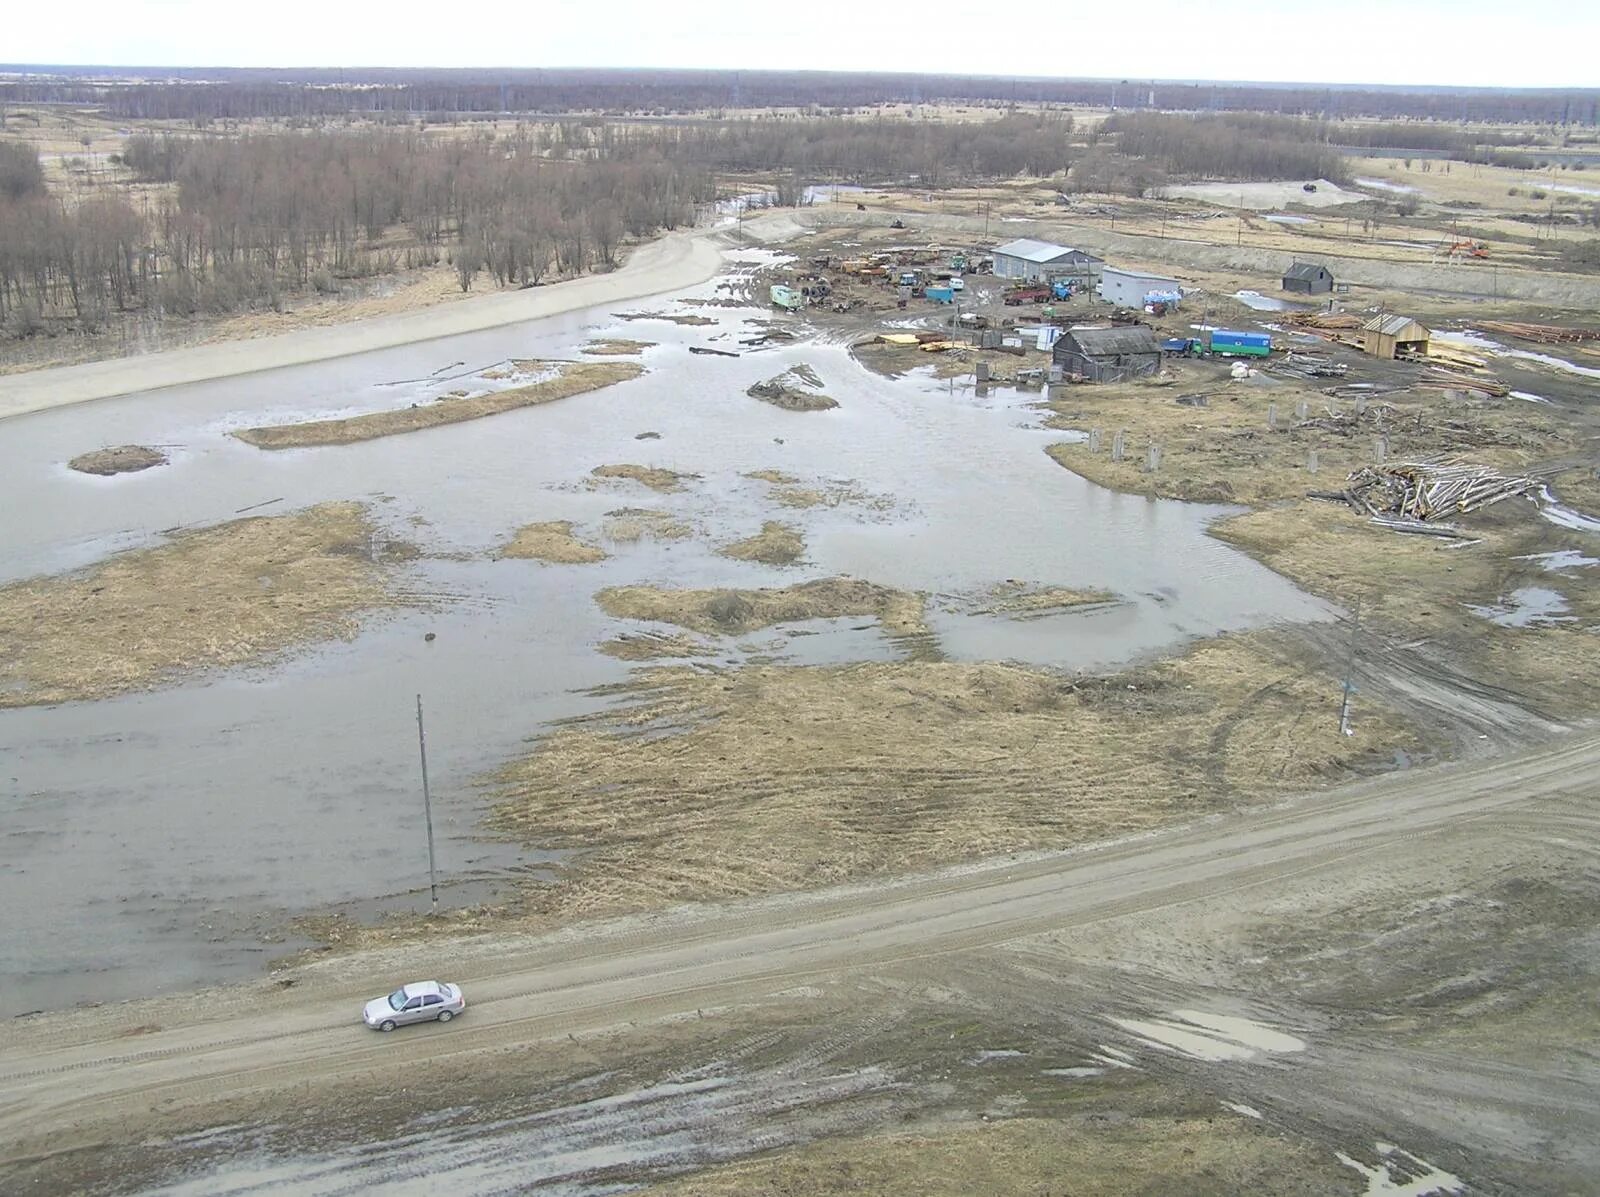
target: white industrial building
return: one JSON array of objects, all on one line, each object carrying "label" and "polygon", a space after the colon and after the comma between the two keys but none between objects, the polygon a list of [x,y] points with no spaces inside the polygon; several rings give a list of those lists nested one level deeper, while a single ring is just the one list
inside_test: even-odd
[{"label": "white industrial building", "polygon": [[1093,279],[1102,260],[1081,250],[1025,237],[997,247],[993,252],[995,276],[1031,282],[1068,278]]},{"label": "white industrial building", "polygon": [[1102,269],[1097,294],[1100,299],[1121,307],[1141,309],[1155,296],[1166,298],[1182,295],[1182,285],[1175,279],[1150,273],[1128,270],[1107,266]]}]

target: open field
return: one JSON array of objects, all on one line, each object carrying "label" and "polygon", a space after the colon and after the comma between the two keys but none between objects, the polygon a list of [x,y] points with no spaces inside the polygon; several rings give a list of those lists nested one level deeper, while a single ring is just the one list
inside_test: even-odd
[{"label": "open field", "polygon": [[353,635],[363,615],[392,604],[385,566],[412,553],[407,546],[381,538],[358,503],[327,503],[290,515],[249,518],[175,534],[166,545],[122,553],[80,574],[31,580],[0,589],[0,707],[88,700],[166,684],[190,671],[264,662],[284,652],[320,640]]},{"label": "open field", "polygon": [[[1358,767],[1420,745],[1403,720],[1362,700],[1354,737],[1338,734],[1338,686],[1289,636],[1263,633],[1202,644],[1174,660],[1101,678],[1070,678],[1015,666],[910,663],[801,668],[667,669],[641,674],[621,709],[554,733],[526,758],[498,772],[496,829],[590,849],[562,881],[526,894],[530,912],[563,919],[650,908],[676,901],[781,892],[1028,849],[1069,847],[1188,820],[1306,785],[1332,784]],[[674,620],[699,631],[727,630],[711,616],[677,615]],[[621,611],[624,597],[601,594],[602,602]],[[633,735],[642,728],[673,729],[668,735]]]},{"label": "open field", "polygon": [[547,369],[550,376],[529,384],[480,395],[442,399],[430,404],[337,419],[250,428],[232,433],[235,437],[259,448],[272,450],[348,444],[487,417],[518,409],[553,402],[606,387],[639,376],[644,370],[633,363],[523,363],[530,368]]}]

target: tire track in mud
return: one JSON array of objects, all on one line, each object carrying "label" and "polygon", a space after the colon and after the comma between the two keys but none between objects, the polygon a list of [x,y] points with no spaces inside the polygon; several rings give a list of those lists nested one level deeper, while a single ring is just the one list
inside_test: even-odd
[{"label": "tire track in mud", "polygon": [[[1503,809],[1600,781],[1600,738],[1561,743],[1541,756],[1502,760],[1472,770],[1443,768],[1360,785],[1332,798],[1300,801],[1135,842],[799,905],[743,911],[666,943],[659,927],[611,939],[573,943],[468,981],[489,996],[477,999],[461,1024],[409,1031],[403,1058],[350,1021],[262,1016],[271,1028],[125,1052],[106,1052],[104,1039],[32,1052],[0,1078],[10,1108],[0,1114],[0,1129],[14,1145],[69,1118],[81,1128],[126,1113],[283,1088],[371,1079],[433,1060],[506,1051],[558,1036],[601,1033],[711,1005],[768,1000],[777,985],[933,959],[1063,929],[1219,898],[1332,867],[1383,846],[1471,830]],[[1540,815],[1518,810],[1513,821],[1537,821]]]}]

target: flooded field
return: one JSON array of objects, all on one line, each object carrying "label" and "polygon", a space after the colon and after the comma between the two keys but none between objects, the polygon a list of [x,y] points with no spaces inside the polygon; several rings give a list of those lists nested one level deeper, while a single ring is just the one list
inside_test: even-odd
[{"label": "flooded field", "polygon": [[[593,688],[626,679],[630,666],[595,647],[621,634],[673,629],[605,615],[593,596],[608,586],[771,588],[842,574],[929,597],[920,650],[953,661],[1008,659],[1067,670],[1106,668],[1222,631],[1328,617],[1326,606],[1205,533],[1224,508],[1154,501],[1105,491],[1054,465],[1042,448],[1066,437],[1043,429],[1026,396],[1002,388],[985,396],[922,372],[890,381],[859,367],[844,346],[807,340],[749,350],[769,311],[690,304],[724,295],[713,285],[623,306],[634,312],[714,317],[703,326],[594,310],[426,344],[19,417],[0,444],[0,505],[21,515],[0,525],[0,584],[80,568],[120,550],[160,543],[161,533],[340,500],[362,501],[384,535],[415,545],[421,556],[401,566],[401,606],[367,618],[356,638],[106,701],[0,710],[1,900],[10,912],[0,946],[0,1014],[164,992],[251,973],[297,944],[283,929],[294,916],[344,907],[360,915],[426,909],[427,870],[413,703],[424,696],[444,902],[479,902],[520,872],[550,867],[553,856],[481,837],[479,779],[556,721],[599,708]],[[642,377],[554,404],[357,444],[263,452],[228,435],[238,429],[358,414],[517,385],[517,361],[574,359],[593,337],[645,340]],[[831,662],[900,659],[908,648],[870,620],[842,618],[711,639],[717,661]],[[560,520],[609,556],[566,566],[498,556],[519,527]],[[1008,582],[1110,592],[1115,601],[1016,620],[976,599]],[[792,413],[748,397],[747,387],[801,366],[814,372],[838,409]],[[66,467],[78,453],[123,442],[159,448],[170,464],[138,474],[93,478]],[[802,562],[778,567],[718,553],[780,519],[804,538]],[[623,509],[656,512],[693,531],[678,539],[608,537],[608,521]],[[628,476],[594,477],[595,467],[628,463],[680,475],[676,488],[657,491]],[[777,471],[798,480],[786,490],[750,472]],[[690,355],[690,345],[739,352],[740,358]]]}]

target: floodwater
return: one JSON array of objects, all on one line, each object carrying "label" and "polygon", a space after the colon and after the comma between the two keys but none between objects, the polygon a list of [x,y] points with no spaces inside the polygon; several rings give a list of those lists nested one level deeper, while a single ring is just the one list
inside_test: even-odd
[{"label": "floodwater", "polygon": [[1284,311],[1305,310],[1308,306],[1272,296],[1267,296],[1252,290],[1242,290],[1234,293],[1233,297],[1253,310],[1260,311]]},{"label": "floodwater", "polygon": [[[591,599],[605,585],[768,586],[842,573],[928,593],[937,649],[950,659],[1013,659],[1067,669],[1102,669],[1218,632],[1330,616],[1327,607],[1204,532],[1225,509],[1108,493],[1053,464],[1042,449],[1065,434],[1043,430],[1027,396],[1000,388],[983,395],[920,375],[890,382],[863,370],[837,345],[801,343],[752,352],[738,346],[768,310],[697,307],[720,323],[696,329],[591,310],[451,339],[13,418],[0,438],[0,510],[21,514],[0,524],[0,582],[83,567],[117,550],[159,542],[161,530],[223,522],[250,506],[272,515],[330,499],[365,499],[385,534],[417,543],[424,556],[399,575],[411,603],[364,621],[360,635],[261,666],[202,675],[174,688],[98,702],[0,711],[0,902],[8,912],[0,938],[0,1014],[171,991],[253,973],[293,945],[280,931],[291,916],[335,908],[423,910],[428,876],[413,703],[424,695],[443,901],[475,902],[554,855],[480,838],[484,795],[474,779],[521,752],[554,721],[600,708],[591,688],[625,679],[629,667],[594,651],[598,641],[645,626],[608,619]],[[455,389],[514,385],[481,379],[484,368],[517,357],[572,357],[590,336],[626,336],[660,343],[643,355],[648,375],[594,394],[472,422],[347,446],[264,452],[225,436],[228,429],[402,405]],[[610,561],[578,567],[490,557],[523,522],[568,519],[592,537],[606,512],[624,506],[660,508],[702,529],[688,542],[613,547]],[[905,649],[857,619],[727,640],[723,661],[761,652],[799,663],[898,658]],[[1122,601],[1102,610],[1023,621],[973,614],[970,596],[1002,580],[1114,590]],[[804,529],[808,564],[787,570],[719,558],[714,546],[755,532],[764,519],[784,519]],[[745,387],[802,363],[815,368],[839,410],[792,414],[746,397]],[[62,463],[85,450],[127,442],[167,447],[170,466],[104,480],[72,473]],[[769,486],[741,475],[756,468],[782,468],[823,489],[847,485],[858,499],[798,512],[773,505]],[[681,493],[659,496],[627,480],[591,480],[591,467],[627,461],[699,475]],[[618,305],[620,311],[669,311],[673,296]],[[689,355],[691,343],[742,351],[740,359]],[[686,297],[717,296],[713,281]]]}]

